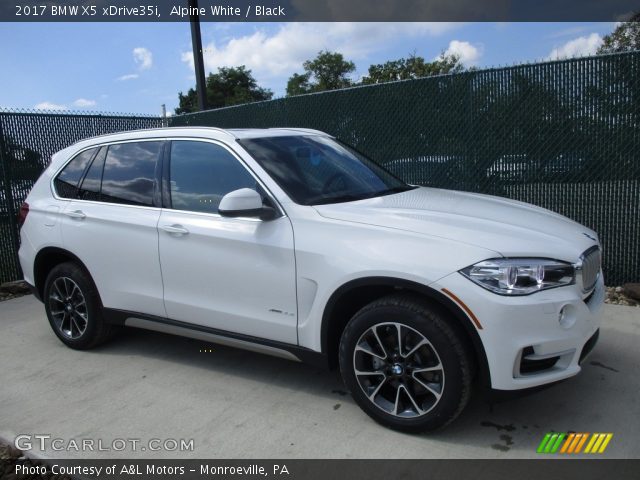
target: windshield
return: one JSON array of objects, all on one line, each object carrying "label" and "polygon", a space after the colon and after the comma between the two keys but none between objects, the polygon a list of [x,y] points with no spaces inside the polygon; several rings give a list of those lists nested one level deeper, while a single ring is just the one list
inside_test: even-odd
[{"label": "windshield", "polygon": [[321,136],[275,136],[270,137],[243,139],[238,141],[296,203],[304,205],[314,205],[352,201],[400,192],[415,188],[406,184],[355,150],[330,138]]}]

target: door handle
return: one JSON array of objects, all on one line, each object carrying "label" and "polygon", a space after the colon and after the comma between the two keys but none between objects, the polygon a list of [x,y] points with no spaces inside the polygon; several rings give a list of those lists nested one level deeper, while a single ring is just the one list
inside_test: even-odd
[{"label": "door handle", "polygon": [[86,218],[86,214],[80,210],[74,210],[72,211],[65,211],[64,214],[65,215],[71,218],[80,220]]},{"label": "door handle", "polygon": [[175,224],[173,225],[165,225],[161,227],[161,229],[168,233],[172,234],[181,235],[185,235],[189,233],[189,230],[183,227],[182,225]]}]

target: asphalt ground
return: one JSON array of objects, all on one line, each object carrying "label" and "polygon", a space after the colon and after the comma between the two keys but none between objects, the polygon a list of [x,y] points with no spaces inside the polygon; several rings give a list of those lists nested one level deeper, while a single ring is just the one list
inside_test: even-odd
[{"label": "asphalt ground", "polygon": [[[50,458],[383,458],[539,458],[537,447],[547,432],[613,432],[613,437],[601,458],[640,458],[640,405],[638,401],[640,386],[640,308],[606,305],[599,342],[578,376],[534,394],[492,405],[475,396],[459,419],[441,432],[419,435],[404,435],[377,425],[358,408],[346,392],[338,373],[264,355],[131,328],[112,342],[89,352],[74,351],[64,346],[50,330],[42,305],[33,296],[27,296],[0,303],[0,436],[12,442],[19,435],[29,435],[34,448],[29,453]],[[72,445],[88,439],[94,441],[94,451],[77,451]],[[34,435],[50,435],[43,452]],[[185,440],[186,451],[179,451],[180,440]],[[98,441],[109,450],[98,451]],[[52,439],[59,439],[54,450]]]}]

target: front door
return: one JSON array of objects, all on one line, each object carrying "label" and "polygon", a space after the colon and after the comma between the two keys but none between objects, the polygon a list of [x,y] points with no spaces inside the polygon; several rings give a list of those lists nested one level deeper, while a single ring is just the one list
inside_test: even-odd
[{"label": "front door", "polygon": [[163,208],[158,225],[160,257],[164,290],[164,301],[168,318],[215,329],[293,344],[297,344],[297,323],[293,231],[288,217],[281,216],[273,220],[263,221],[253,218],[228,218],[218,215],[218,205],[225,194],[241,188],[253,188],[263,195],[267,194],[242,162],[226,147],[215,142],[190,140],[173,140],[170,145],[169,174],[170,208]]}]

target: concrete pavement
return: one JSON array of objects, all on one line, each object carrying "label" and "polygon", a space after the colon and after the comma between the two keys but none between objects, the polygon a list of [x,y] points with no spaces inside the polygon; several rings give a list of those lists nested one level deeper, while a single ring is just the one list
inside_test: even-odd
[{"label": "concrete pavement", "polygon": [[[12,441],[19,434],[48,434],[68,445],[71,439],[99,439],[109,448],[116,439],[140,439],[135,452],[128,441],[124,451],[82,453],[74,450],[57,451],[47,448],[43,456],[63,458],[531,458],[546,431],[613,432],[614,436],[602,458],[640,458],[640,405],[637,398],[640,390],[640,308],[607,305],[599,343],[579,376],[541,392],[490,407],[475,397],[459,419],[443,431],[429,435],[405,435],[383,428],[368,418],[347,395],[337,373],[262,355],[131,328],[114,341],[90,352],[76,352],[64,346],[51,331],[42,306],[32,295],[0,303],[0,436]],[[193,439],[193,452],[140,450],[150,439]],[[37,448],[31,453],[43,455]]]}]

